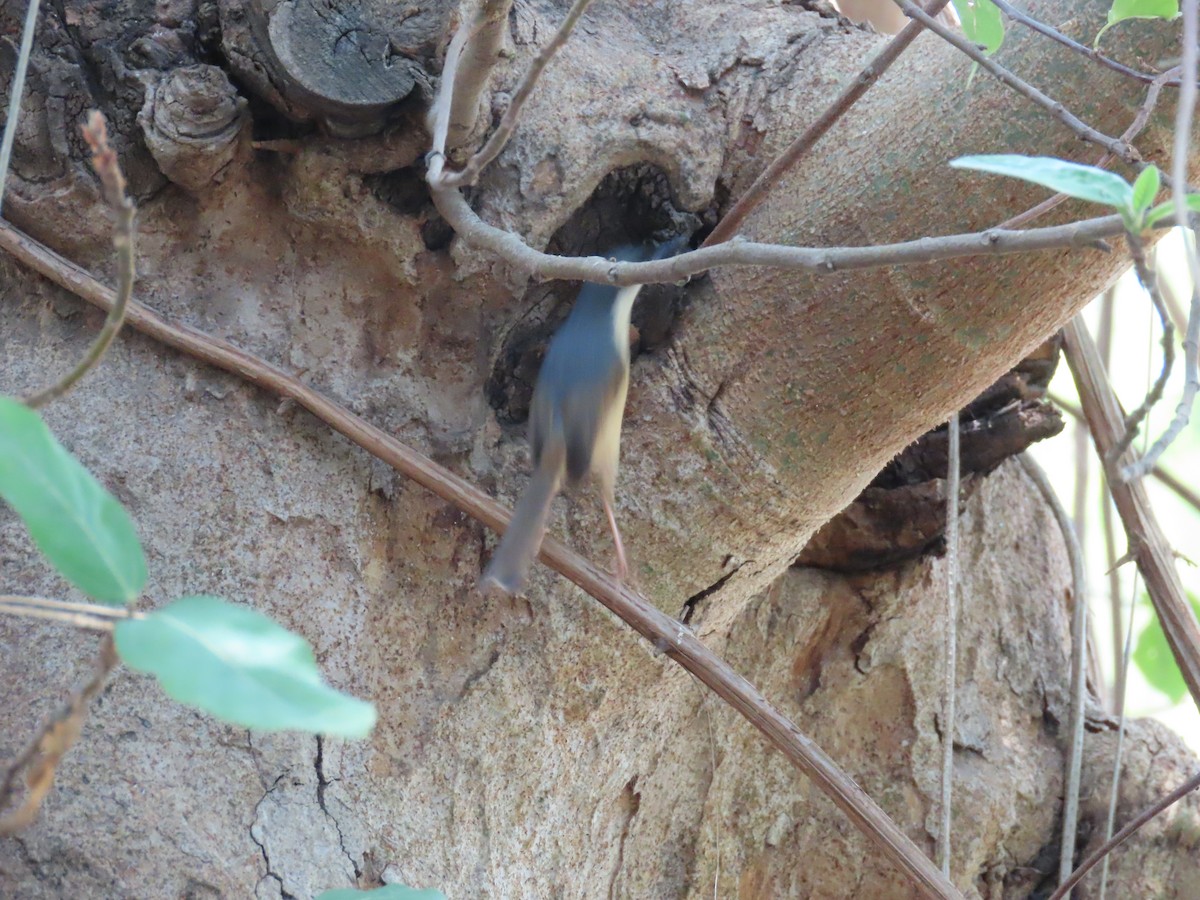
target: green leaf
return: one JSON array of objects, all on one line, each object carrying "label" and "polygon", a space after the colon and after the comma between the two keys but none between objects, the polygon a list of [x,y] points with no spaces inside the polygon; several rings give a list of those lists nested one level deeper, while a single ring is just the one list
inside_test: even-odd
[{"label": "green leaf", "polygon": [[1103,34],[1112,26],[1122,21],[1138,18],[1159,18],[1169,20],[1176,18],[1180,13],[1178,0],[1114,0],[1107,16],[1107,22],[1097,35],[1092,48],[1098,48]]},{"label": "green leaf", "polygon": [[142,617],[120,621],[115,628],[116,647],[122,659],[133,668],[156,676],[170,697],[194,705],[228,722],[260,730],[301,730],[350,737],[365,737],[375,723],[376,711],[370,704],[335,691],[322,681],[312,650],[305,641],[258,612],[211,596],[190,596]]},{"label": "green leaf", "polygon": [[108,605],[122,605],[138,597],[145,584],[147,575],[145,559],[132,522],[125,510],[69,452],[59,443],[37,413],[11,398],[0,397],[0,496],[9,503],[24,522],[32,538],[57,571],[91,597]]},{"label": "green leaf", "polygon": [[406,887],[402,885],[388,885],[377,889],[362,891],[354,889],[337,889],[325,891],[318,895],[317,900],[446,900],[445,895],[439,891],[431,889],[417,889]]},{"label": "green leaf", "polygon": [[[1173,704],[1180,702],[1187,695],[1188,690],[1158,620],[1156,615],[1140,633],[1132,658],[1145,679],[1153,687],[1168,697]],[[1200,617],[1200,599],[1189,593],[1188,598],[1195,616]],[[1148,603],[1148,598],[1143,594],[1143,600]]]},{"label": "green leaf", "polygon": [[1131,210],[1133,193],[1131,186],[1120,176],[1099,168],[1048,157],[1010,155],[981,155],[961,157],[950,162],[951,167],[977,170],[1019,178],[1076,198],[1109,206],[1124,214]]},{"label": "green leaf", "polygon": [[951,0],[959,18],[964,35],[972,42],[983,46],[985,54],[990,56],[1000,47],[1005,33],[1003,19],[997,6],[990,0]]},{"label": "green leaf", "polygon": [[[1166,201],[1145,213],[1144,222],[1146,228],[1152,227],[1164,218],[1175,216],[1175,206],[1173,201]],[[1200,194],[1186,194],[1185,199],[1185,204],[1190,211],[1200,212]]]},{"label": "green leaf", "polygon": [[1140,216],[1148,210],[1156,197],[1160,186],[1160,173],[1156,166],[1151,165],[1144,168],[1133,184],[1131,205],[1136,215]]}]

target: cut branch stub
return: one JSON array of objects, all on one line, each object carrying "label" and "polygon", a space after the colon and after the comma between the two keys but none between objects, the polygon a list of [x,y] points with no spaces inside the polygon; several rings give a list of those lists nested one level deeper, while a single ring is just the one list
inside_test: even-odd
[{"label": "cut branch stub", "polygon": [[289,0],[273,6],[253,3],[249,11],[255,37],[271,69],[272,81],[291,104],[323,120],[332,132],[341,137],[359,137],[379,131],[386,122],[388,111],[428,79],[421,59],[431,55],[444,23],[442,6],[402,8],[383,2],[350,3],[343,0]]},{"label": "cut branch stub", "polygon": [[138,117],[148,147],[163,173],[172,181],[196,193],[218,178],[236,152],[237,138],[248,119],[245,113],[246,101],[239,96],[223,70],[210,65],[194,65],[173,70],[147,90],[146,99]]}]

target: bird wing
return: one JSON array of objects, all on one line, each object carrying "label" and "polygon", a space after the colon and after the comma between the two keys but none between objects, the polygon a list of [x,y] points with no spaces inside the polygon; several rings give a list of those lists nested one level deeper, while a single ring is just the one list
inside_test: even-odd
[{"label": "bird wing", "polygon": [[577,386],[575,390],[561,399],[568,479],[573,482],[579,482],[602,461],[606,469],[613,468],[612,472],[597,473],[609,482],[614,479],[616,460],[612,451],[618,447],[628,376],[624,367],[618,363],[610,367],[603,377]]}]

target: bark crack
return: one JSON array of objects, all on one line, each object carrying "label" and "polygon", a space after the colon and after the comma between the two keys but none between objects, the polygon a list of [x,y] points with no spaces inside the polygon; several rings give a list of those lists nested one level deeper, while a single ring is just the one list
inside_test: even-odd
[{"label": "bark crack", "polygon": [[316,752],[314,762],[314,766],[316,777],[316,797],[319,807],[333,826],[338,836],[340,848],[352,867],[356,881],[362,876],[362,870],[354,857],[347,849],[343,832],[337,819],[330,811],[326,804],[326,789],[334,781],[339,779],[330,779],[325,776],[324,769],[324,738],[320,735],[316,735]]},{"label": "bark crack", "polygon": [[263,877],[273,879],[278,883],[282,900],[296,900],[295,896],[286,890],[282,877],[273,870],[268,851],[264,840],[260,839],[262,831],[258,824],[259,812],[262,804],[284,778],[285,774],[279,774],[256,803],[254,809],[254,816],[249,829],[249,835],[254,844],[258,847],[262,855],[266,869]]},{"label": "bark crack", "polygon": [[618,845],[616,859],[611,873],[607,895],[611,900],[618,896],[616,889],[618,879],[623,868],[625,846],[630,830],[633,819],[640,807],[641,794],[636,789],[639,776],[635,773],[626,784],[618,801],[618,805],[624,811],[624,819]]},{"label": "bark crack", "polygon": [[679,616],[680,623],[684,625],[690,624],[699,603],[719,591],[740,569],[742,565],[738,565],[715,582],[685,600]]}]

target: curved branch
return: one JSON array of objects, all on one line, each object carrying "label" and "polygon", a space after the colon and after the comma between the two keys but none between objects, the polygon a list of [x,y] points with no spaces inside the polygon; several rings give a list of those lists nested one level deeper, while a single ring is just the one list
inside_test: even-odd
[{"label": "curved branch", "polygon": [[1047,900],[1063,900],[1091,869],[1154,817],[1185,796],[1200,787],[1200,772],[1186,782],[1145,809],[1086,859],[1055,891]]},{"label": "curved branch", "polygon": [[[1163,354],[1160,372],[1139,406],[1125,418],[1125,432],[1110,452],[1110,460],[1119,457],[1132,445],[1140,426],[1151,410],[1162,398],[1167,381],[1173,368],[1175,356],[1174,333],[1174,324],[1165,304],[1157,282],[1157,272],[1148,263],[1145,247],[1139,236],[1128,232],[1125,237],[1139,282],[1147,293],[1158,316],[1162,328],[1161,345]],[[1127,481],[1123,470],[1121,476]]]},{"label": "curved branch", "polygon": [[[538,559],[583,589],[737,710],[820,789],[927,897],[958,898],[962,896],[887,814],[807,736],[689,630],[557,540],[545,538]],[[130,302],[128,316],[131,326],[153,338],[299,404],[363,449],[494,531],[503,532],[512,514],[479,489],[278,368],[232,344],[189,327],[170,322],[140,303]],[[114,294],[82,269],[7,224],[0,222],[0,246],[19,260],[89,302],[108,310],[115,302]]]},{"label": "curved branch", "polygon": [[513,234],[484,222],[456,190],[433,184],[431,194],[440,213],[462,238],[472,245],[489,250],[537,280],[578,280],[622,286],[643,283],[674,283],[719,266],[763,266],[828,275],[849,270],[913,264],[957,258],[1071,248],[1109,249],[1101,241],[1125,233],[1121,218],[1115,215],[1077,221],[1064,225],[1018,231],[998,229],[865,247],[792,247],[743,241],[730,241],[663,260],[641,263],[619,263],[599,257],[562,257],[534,250]]},{"label": "curved branch", "polygon": [[1021,465],[1050,507],[1062,536],[1069,560],[1072,576],[1073,606],[1071,620],[1072,653],[1071,658],[1070,745],[1064,795],[1059,878],[1064,884],[1069,875],[1074,850],[1078,820],[1079,790],[1081,781],[1085,718],[1087,622],[1087,597],[1082,548],[1073,523],[1044,471],[1028,452],[1019,456]]},{"label": "curved branch", "polygon": [[0,836],[10,836],[28,826],[34,819],[52,785],[57,765],[78,738],[90,703],[97,695],[119,661],[111,635],[106,635],[103,640],[94,673],[87,683],[70,697],[66,704],[42,725],[35,736],[5,769],[0,785],[0,808],[7,804],[12,795],[17,775],[28,767],[28,792],[22,805],[10,814],[0,817]]}]

